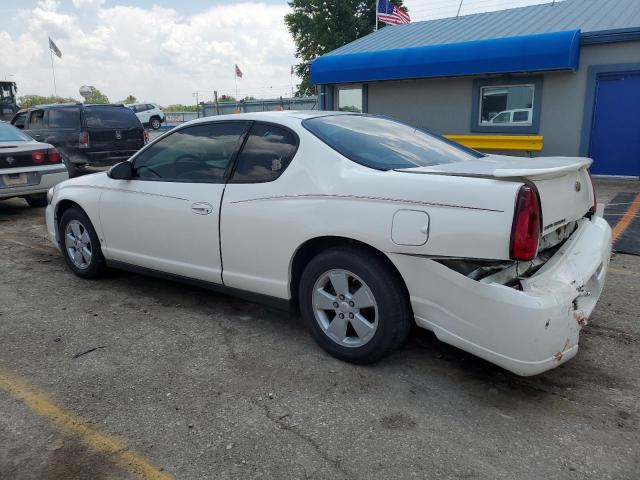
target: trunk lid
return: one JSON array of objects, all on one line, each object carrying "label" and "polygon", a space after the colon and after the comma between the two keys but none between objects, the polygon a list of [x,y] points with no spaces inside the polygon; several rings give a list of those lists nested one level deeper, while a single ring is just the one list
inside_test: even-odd
[{"label": "trunk lid", "polygon": [[500,179],[531,183],[535,185],[539,193],[543,220],[543,235],[584,216],[593,204],[593,188],[589,177],[588,168],[592,162],[590,158],[572,157],[548,157],[526,158],[495,155],[488,155],[481,158],[460,162],[396,170],[401,172],[421,174],[468,176]]},{"label": "trunk lid", "polygon": [[19,141],[21,142],[0,142],[0,169],[17,168],[35,166],[40,166],[44,163],[34,163],[32,157],[32,152],[37,151],[46,153],[52,146],[35,141],[31,142]]}]

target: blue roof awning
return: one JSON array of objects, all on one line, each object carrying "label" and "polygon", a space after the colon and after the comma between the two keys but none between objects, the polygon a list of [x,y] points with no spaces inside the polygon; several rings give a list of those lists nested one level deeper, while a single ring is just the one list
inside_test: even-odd
[{"label": "blue roof awning", "polygon": [[580,30],[568,31],[436,45],[345,54],[329,54],[316,58],[311,65],[311,80],[313,84],[328,84],[438,77],[576,69],[579,63]]}]

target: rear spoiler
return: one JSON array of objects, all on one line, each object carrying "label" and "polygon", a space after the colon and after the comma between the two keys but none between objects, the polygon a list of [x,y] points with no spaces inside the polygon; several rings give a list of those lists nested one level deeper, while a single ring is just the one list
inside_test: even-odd
[{"label": "rear spoiler", "polygon": [[537,179],[552,178],[564,173],[573,171],[577,171],[583,168],[587,168],[592,164],[593,160],[589,158],[580,158],[578,157],[574,163],[557,167],[537,168],[509,168],[511,169],[501,168],[495,169],[491,175],[497,178],[502,178],[525,177],[531,179]]}]

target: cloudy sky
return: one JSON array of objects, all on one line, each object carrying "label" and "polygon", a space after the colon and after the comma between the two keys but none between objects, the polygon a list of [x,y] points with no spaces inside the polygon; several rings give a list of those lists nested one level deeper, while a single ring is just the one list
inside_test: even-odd
[{"label": "cloudy sky", "polygon": [[[245,76],[238,82],[238,94],[266,98],[291,94],[290,66],[295,63],[293,42],[284,25],[283,17],[289,9],[286,0],[239,1],[193,0],[0,0],[0,77],[18,82],[19,94],[52,94],[53,87],[47,37],[51,36],[62,51],[63,58],[54,58],[58,95],[79,98],[78,89],[83,84],[96,86],[114,102],[133,94],[140,100],[154,101],[165,105],[171,103],[193,103],[192,92],[201,91],[200,99],[209,100],[215,88],[220,93],[235,94],[233,66],[237,62]],[[405,0],[414,21],[455,16],[460,0]],[[463,0],[462,14],[542,3],[548,0]]]}]

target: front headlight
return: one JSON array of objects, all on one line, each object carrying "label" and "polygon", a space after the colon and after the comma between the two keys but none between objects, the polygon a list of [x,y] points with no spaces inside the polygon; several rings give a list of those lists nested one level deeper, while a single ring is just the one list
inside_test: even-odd
[{"label": "front headlight", "polygon": [[54,194],[55,188],[55,186],[54,186],[50,188],[47,193],[47,200],[48,204],[51,204]]}]

